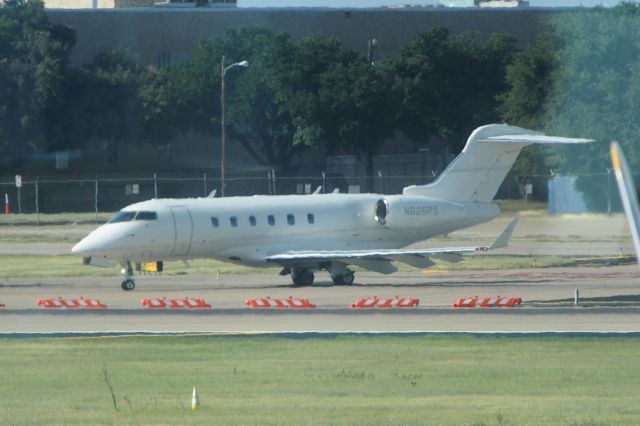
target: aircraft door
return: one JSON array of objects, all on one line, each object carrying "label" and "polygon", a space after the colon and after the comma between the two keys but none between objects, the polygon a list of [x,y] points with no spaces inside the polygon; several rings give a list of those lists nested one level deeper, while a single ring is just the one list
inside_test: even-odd
[{"label": "aircraft door", "polygon": [[170,207],[174,225],[174,243],[171,255],[174,256],[187,256],[190,251],[192,241],[193,229],[193,221],[189,209],[186,207],[181,206],[177,207]]}]

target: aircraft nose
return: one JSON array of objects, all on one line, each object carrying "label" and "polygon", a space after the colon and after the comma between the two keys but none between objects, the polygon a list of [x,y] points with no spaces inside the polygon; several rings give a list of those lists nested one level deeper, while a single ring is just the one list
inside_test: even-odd
[{"label": "aircraft nose", "polygon": [[89,254],[92,248],[90,243],[86,240],[88,239],[86,237],[72,247],[71,251],[73,254],[80,255]]}]

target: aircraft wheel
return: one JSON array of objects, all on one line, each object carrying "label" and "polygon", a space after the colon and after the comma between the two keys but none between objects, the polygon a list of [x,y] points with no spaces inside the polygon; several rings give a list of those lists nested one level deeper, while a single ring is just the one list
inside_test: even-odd
[{"label": "aircraft wheel", "polygon": [[299,271],[292,274],[292,279],[295,286],[307,286],[312,285],[314,279],[314,275],[312,271],[305,269],[306,270]]},{"label": "aircraft wheel", "polygon": [[344,286],[345,285],[352,285],[354,281],[354,273],[350,271],[342,276]]},{"label": "aircraft wheel", "polygon": [[309,270],[307,270],[302,274],[303,284],[306,285],[312,285],[315,277],[314,276],[313,272]]},{"label": "aircraft wheel", "polygon": [[341,275],[334,275],[331,277],[334,284],[335,285],[344,285],[344,275],[340,274]]},{"label": "aircraft wheel", "polygon": [[332,276],[333,283],[336,285],[349,285],[353,284],[354,280],[354,273],[350,271],[351,272],[349,272],[345,274],[341,274]]},{"label": "aircraft wheel", "polygon": [[122,281],[121,285],[122,289],[126,291],[130,291],[134,289],[135,287],[135,283],[134,281],[130,279],[125,279],[127,280]]}]

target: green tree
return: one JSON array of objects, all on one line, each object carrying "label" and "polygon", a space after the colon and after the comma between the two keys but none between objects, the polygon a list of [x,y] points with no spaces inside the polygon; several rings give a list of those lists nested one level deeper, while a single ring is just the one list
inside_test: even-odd
[{"label": "green tree", "polygon": [[229,143],[240,143],[259,163],[287,172],[296,167],[292,162],[296,154],[312,146],[330,152],[373,152],[373,148],[392,132],[392,119],[388,113],[389,98],[386,94],[386,85],[378,74],[357,53],[343,48],[336,39],[311,35],[294,41],[289,35],[260,28],[246,28],[239,30],[229,30],[223,36],[203,42],[196,48],[192,57],[184,63],[158,71],[159,77],[143,85],[143,101],[147,120],[156,117],[170,118],[163,122],[177,122],[181,132],[191,131],[206,135],[219,135],[220,59],[226,54],[226,64],[248,59],[250,66],[242,71],[236,70],[226,75],[226,100]]},{"label": "green tree", "polygon": [[47,137],[53,124],[49,119],[49,113],[63,108],[64,100],[60,95],[63,90],[65,71],[68,64],[68,55],[75,42],[75,33],[67,27],[53,25],[48,22],[42,1],[7,0],[0,5],[0,153],[4,159],[10,158],[14,159],[14,165],[18,164],[28,152],[43,151],[47,149]]},{"label": "green tree", "polygon": [[537,153],[538,158],[543,152],[547,167],[562,173],[579,173],[576,186],[585,193],[587,204],[595,210],[606,210],[611,194],[614,208],[618,205],[617,193],[611,188],[607,173],[610,163],[607,142],[616,139],[623,145],[633,169],[640,164],[640,128],[637,124],[640,119],[640,7],[637,3],[628,2],[610,9],[601,8],[580,10],[563,14],[551,21],[553,29],[542,34],[536,43],[519,57],[509,71],[510,90],[501,99],[503,103],[501,110],[506,117],[521,125],[530,126],[555,134],[595,138],[598,142],[587,146],[546,149]]},{"label": "green tree", "polygon": [[[518,53],[511,64],[506,67],[506,78],[508,86],[508,90],[497,97],[500,104],[498,108],[504,122],[529,129],[545,129],[544,115],[548,94],[552,90],[554,74],[557,70],[559,62],[558,55],[558,40],[552,25],[544,25],[535,41],[523,51]],[[534,145],[524,149],[509,173],[509,178],[513,178],[518,186],[523,197],[525,185],[529,182],[530,177],[536,175],[548,175],[550,169],[558,164],[553,159],[557,152],[544,146]]]},{"label": "green tree", "polygon": [[399,51],[397,55],[383,65],[393,84],[394,91],[400,100],[397,127],[417,144],[426,144],[432,136],[453,142],[455,150],[460,148],[471,130],[480,125],[494,122],[498,117],[496,96],[506,90],[505,77],[506,68],[515,53],[514,41],[511,37],[501,34],[492,34],[486,42],[479,43],[473,34],[450,35],[446,28],[437,28],[418,35]]}]

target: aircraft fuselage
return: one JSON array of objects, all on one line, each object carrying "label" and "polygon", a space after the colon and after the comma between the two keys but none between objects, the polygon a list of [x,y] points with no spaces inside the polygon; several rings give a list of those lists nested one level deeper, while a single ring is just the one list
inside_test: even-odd
[{"label": "aircraft fuselage", "polygon": [[[265,266],[267,256],[288,251],[307,250],[355,250],[401,248],[415,242],[487,221],[498,215],[500,210],[496,205],[476,202],[460,203],[419,196],[367,194],[315,194],[301,195],[182,199],[155,199],[127,206],[121,212],[130,214],[128,218],[101,226],[74,247],[74,253],[83,254],[120,261],[144,262],[148,261],[211,258],[256,266]],[[141,211],[147,214],[137,217]]]}]

